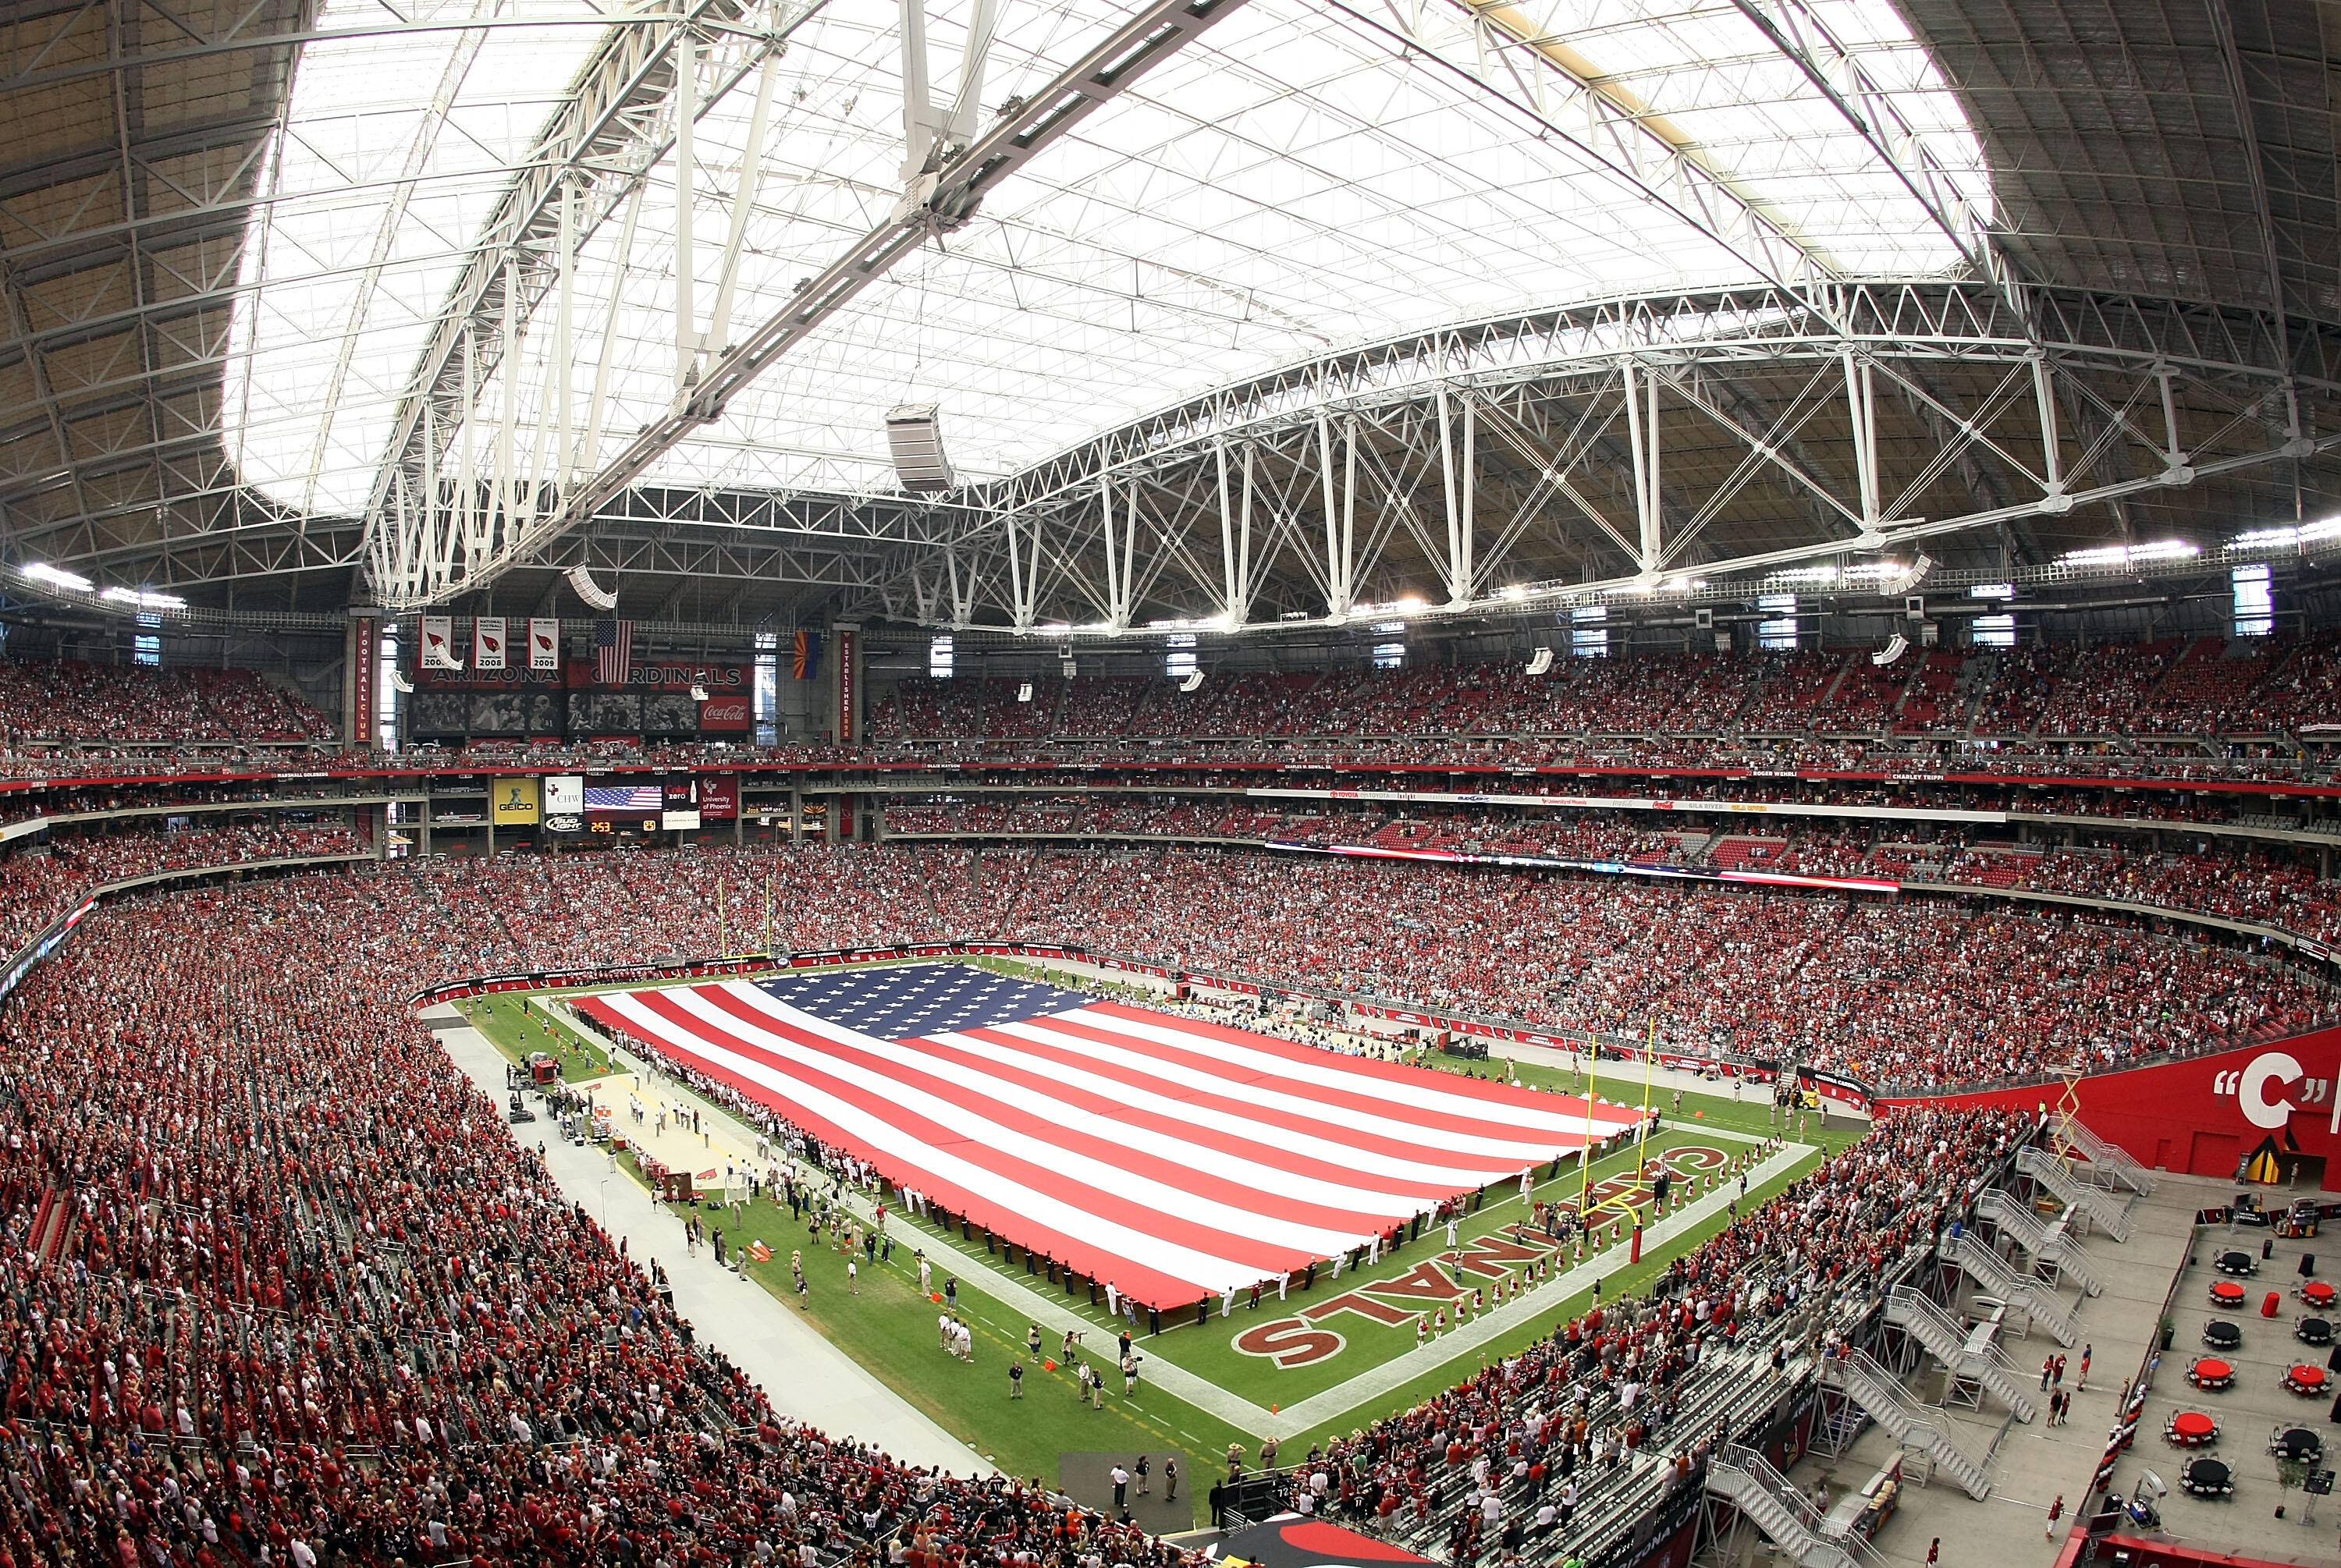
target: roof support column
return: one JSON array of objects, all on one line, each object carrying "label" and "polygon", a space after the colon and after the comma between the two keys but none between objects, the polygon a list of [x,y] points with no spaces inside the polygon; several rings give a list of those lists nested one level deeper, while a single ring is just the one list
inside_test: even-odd
[{"label": "roof support column", "polygon": [[2046,354],[2036,350],[2029,356],[2042,442],[2047,494],[2046,508],[2052,512],[2070,510],[2071,501],[2066,493],[2062,471],[2059,425],[2052,372]]},{"label": "roof support column", "polygon": [[[1656,576],[1663,559],[1662,521],[1659,507],[1660,452],[1658,419],[1658,376],[1639,374],[1635,362],[1629,357],[1621,362],[1629,427],[1629,455],[1639,525],[1639,569],[1643,577]],[[1643,407],[1646,382],[1648,408]]]},{"label": "roof support column", "polygon": [[1874,397],[1870,366],[1866,359],[1858,361],[1850,347],[1841,356],[1850,417],[1849,423],[1857,472],[1861,531],[1865,535],[1876,532],[1880,525],[1879,471]]},{"label": "roof support column", "polygon": [[687,31],[677,40],[675,60],[676,78],[675,204],[674,227],[676,252],[675,275],[676,399],[679,405],[693,382],[696,356],[695,306],[692,273],[695,257],[692,223],[693,202],[693,124],[696,114],[697,41]]}]

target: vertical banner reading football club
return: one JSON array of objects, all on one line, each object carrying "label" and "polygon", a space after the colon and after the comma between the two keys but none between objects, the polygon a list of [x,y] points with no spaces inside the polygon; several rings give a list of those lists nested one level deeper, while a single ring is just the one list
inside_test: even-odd
[{"label": "vertical banner reading football club", "polygon": [[420,664],[424,670],[460,670],[464,667],[456,657],[453,645],[453,621],[451,616],[423,616],[420,621],[421,638]]},{"label": "vertical banner reading football club", "polygon": [[501,671],[506,668],[506,618],[482,616],[474,618],[473,667],[480,671]]},{"label": "vertical banner reading football club", "polygon": [[529,668],[533,670],[548,671],[560,670],[560,622],[557,617],[533,617],[528,620],[529,650]]},{"label": "vertical banner reading football club", "polygon": [[534,777],[500,778],[493,779],[491,792],[493,821],[495,827],[536,826],[541,820],[541,798],[539,779]]}]

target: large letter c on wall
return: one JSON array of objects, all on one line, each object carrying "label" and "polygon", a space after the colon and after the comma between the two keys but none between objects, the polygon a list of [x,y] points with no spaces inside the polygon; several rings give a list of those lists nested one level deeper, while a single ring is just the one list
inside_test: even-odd
[{"label": "large letter c on wall", "polygon": [[2268,1083],[2287,1084],[2305,1076],[2303,1067],[2292,1055],[2278,1051],[2257,1056],[2241,1073],[2237,1086],[2238,1103],[2246,1118],[2262,1130],[2274,1131],[2285,1126],[2294,1107],[2287,1097],[2271,1103],[2264,1096]]}]

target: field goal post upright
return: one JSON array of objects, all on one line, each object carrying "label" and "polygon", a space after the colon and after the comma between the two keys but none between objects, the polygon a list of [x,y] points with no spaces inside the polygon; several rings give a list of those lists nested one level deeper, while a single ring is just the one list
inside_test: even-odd
[{"label": "field goal post upright", "polygon": [[[1639,1261],[1642,1229],[1641,1209],[1653,1190],[1648,1173],[1648,1144],[1649,1136],[1658,1025],[1655,1017],[1650,1021],[1644,1053],[1644,1096],[1637,1132],[1634,1166],[1621,1188],[1595,1204],[1589,1195],[1590,1143],[1580,1158],[1580,1213],[1582,1226],[1590,1232],[1597,1214],[1614,1214],[1632,1224],[1633,1261]],[[1594,1079],[1589,1076],[1588,1091],[1589,1117]],[[1596,1040],[1590,1057],[1598,1065],[1599,1044]]]}]

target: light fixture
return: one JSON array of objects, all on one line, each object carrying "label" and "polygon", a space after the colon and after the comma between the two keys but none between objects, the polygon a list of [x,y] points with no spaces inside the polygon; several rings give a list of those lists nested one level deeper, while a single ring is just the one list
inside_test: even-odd
[{"label": "light fixture", "polygon": [[42,562],[35,562],[19,569],[24,576],[56,586],[85,592],[91,591],[95,586],[90,580],[78,574]]},{"label": "light fixture", "polygon": [[579,598],[592,608],[607,611],[615,608],[619,600],[614,592],[602,589],[594,581],[586,566],[581,564],[571,569],[567,575],[567,581]]},{"label": "light fixture", "polygon": [[2079,566],[2097,565],[2124,565],[2161,561],[2191,558],[2200,553],[2198,546],[2184,540],[2164,540],[2137,544],[2096,547],[2068,552],[2059,558],[2060,564]]},{"label": "light fixture", "polygon": [[1527,667],[1526,673],[1531,676],[1542,675],[1548,672],[1552,666],[1554,655],[1553,650],[1549,645],[1536,648],[1532,658]]},{"label": "light fixture", "polygon": [[147,609],[184,609],[185,601],[181,596],[144,590],[134,590],[118,586],[109,586],[99,595],[103,600],[112,602],[128,604]]},{"label": "light fixture", "polygon": [[954,481],[940,436],[937,403],[899,405],[890,410],[885,418],[886,432],[895,470],[904,488],[915,493],[933,493],[951,490]]}]

